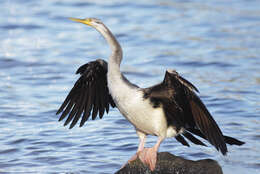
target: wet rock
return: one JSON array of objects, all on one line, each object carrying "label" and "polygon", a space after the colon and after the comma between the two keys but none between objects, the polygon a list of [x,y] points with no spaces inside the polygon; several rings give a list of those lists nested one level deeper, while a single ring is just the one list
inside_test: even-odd
[{"label": "wet rock", "polygon": [[217,161],[210,159],[205,159],[196,161],[184,159],[184,158],[177,156],[174,155],[167,152],[159,152],[157,156],[157,161],[156,168],[153,172],[145,165],[138,159],[128,164],[123,168],[116,172],[115,174],[223,174],[222,170]]}]

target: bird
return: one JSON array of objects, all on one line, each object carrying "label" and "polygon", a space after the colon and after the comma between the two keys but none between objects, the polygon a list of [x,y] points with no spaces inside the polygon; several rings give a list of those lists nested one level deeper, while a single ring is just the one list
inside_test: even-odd
[{"label": "bird", "polygon": [[[58,110],[56,114],[60,116],[59,121],[66,119],[64,126],[70,124],[70,129],[74,127],[80,119],[80,126],[81,128],[90,117],[94,120],[98,117],[101,119],[105,113],[109,113],[110,108],[117,108],[124,117],[133,125],[140,140],[136,153],[128,161],[129,163],[138,158],[153,171],[156,167],[157,155],[160,145],[165,139],[173,137],[183,145],[190,146],[187,140],[197,145],[208,146],[197,137],[206,140],[225,156],[228,150],[226,144],[235,145],[241,145],[245,143],[235,138],[224,135],[209,111],[198,95],[199,91],[193,84],[184,78],[176,71],[172,69],[166,70],[164,78],[161,82],[150,87],[142,88],[137,85],[132,83],[124,76],[120,70],[120,66],[123,58],[123,51],[118,41],[106,25],[100,20],[96,18],[69,18],[70,20],[85,24],[95,29],[102,35],[109,45],[111,52],[108,62],[102,59],[91,61],[83,65],[77,70],[76,74],[80,74],[80,76]],[[145,147],[145,143],[147,135],[157,136],[158,140],[153,147]]]}]

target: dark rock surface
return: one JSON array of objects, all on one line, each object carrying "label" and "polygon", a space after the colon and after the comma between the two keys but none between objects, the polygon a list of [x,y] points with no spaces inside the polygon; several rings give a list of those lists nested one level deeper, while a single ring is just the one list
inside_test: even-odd
[{"label": "dark rock surface", "polygon": [[145,165],[138,159],[128,164],[114,174],[223,174],[222,170],[218,163],[214,160],[210,159],[206,159],[195,161],[184,159],[184,158],[173,155],[167,152],[159,152],[157,156],[157,161],[156,168],[153,172]]}]

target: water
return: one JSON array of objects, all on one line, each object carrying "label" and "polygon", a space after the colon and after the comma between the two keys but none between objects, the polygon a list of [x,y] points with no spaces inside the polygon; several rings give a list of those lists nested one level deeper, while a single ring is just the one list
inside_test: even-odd
[{"label": "water", "polygon": [[[228,146],[230,153],[224,157],[211,146],[207,147],[201,147],[194,145],[189,148],[182,146],[173,139],[166,139],[161,146],[160,151],[169,151],[174,154],[195,160],[206,158],[216,159],[222,167],[225,174],[237,173],[242,174],[260,172],[260,90],[260,61],[259,57],[260,33],[260,2],[256,0],[247,1],[243,0],[223,1],[200,1],[140,0],[136,2],[128,1],[68,1],[49,0],[44,1],[20,0],[1,1],[0,30],[0,119],[0,172],[49,173],[115,173],[135,152],[138,145],[138,139],[132,127],[115,108],[101,120],[90,121],[82,128],[75,128],[70,130],[62,125],[55,113],[78,77],[74,73],[79,66],[91,60],[98,58],[107,58],[109,54],[109,49],[104,40],[94,29],[69,21],[66,17],[96,17],[102,19],[117,37],[124,49],[124,60],[122,64],[122,69],[131,81],[143,87],[147,87],[161,81],[167,68],[175,69],[198,87],[201,92],[200,96],[208,107],[224,133],[247,142],[243,147]],[[147,146],[152,146],[157,138],[149,137]]]}]

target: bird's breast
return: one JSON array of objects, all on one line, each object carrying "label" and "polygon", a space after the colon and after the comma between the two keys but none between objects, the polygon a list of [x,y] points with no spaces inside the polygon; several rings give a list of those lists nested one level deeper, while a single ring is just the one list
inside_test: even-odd
[{"label": "bird's breast", "polygon": [[149,99],[143,99],[143,91],[139,88],[130,86],[127,84],[120,82],[115,79],[112,81],[108,81],[108,85],[110,93],[116,105],[120,112],[124,115],[127,120],[133,124],[136,129],[145,133],[158,136],[166,136],[167,132],[167,123],[162,107],[154,108],[150,103]]}]

